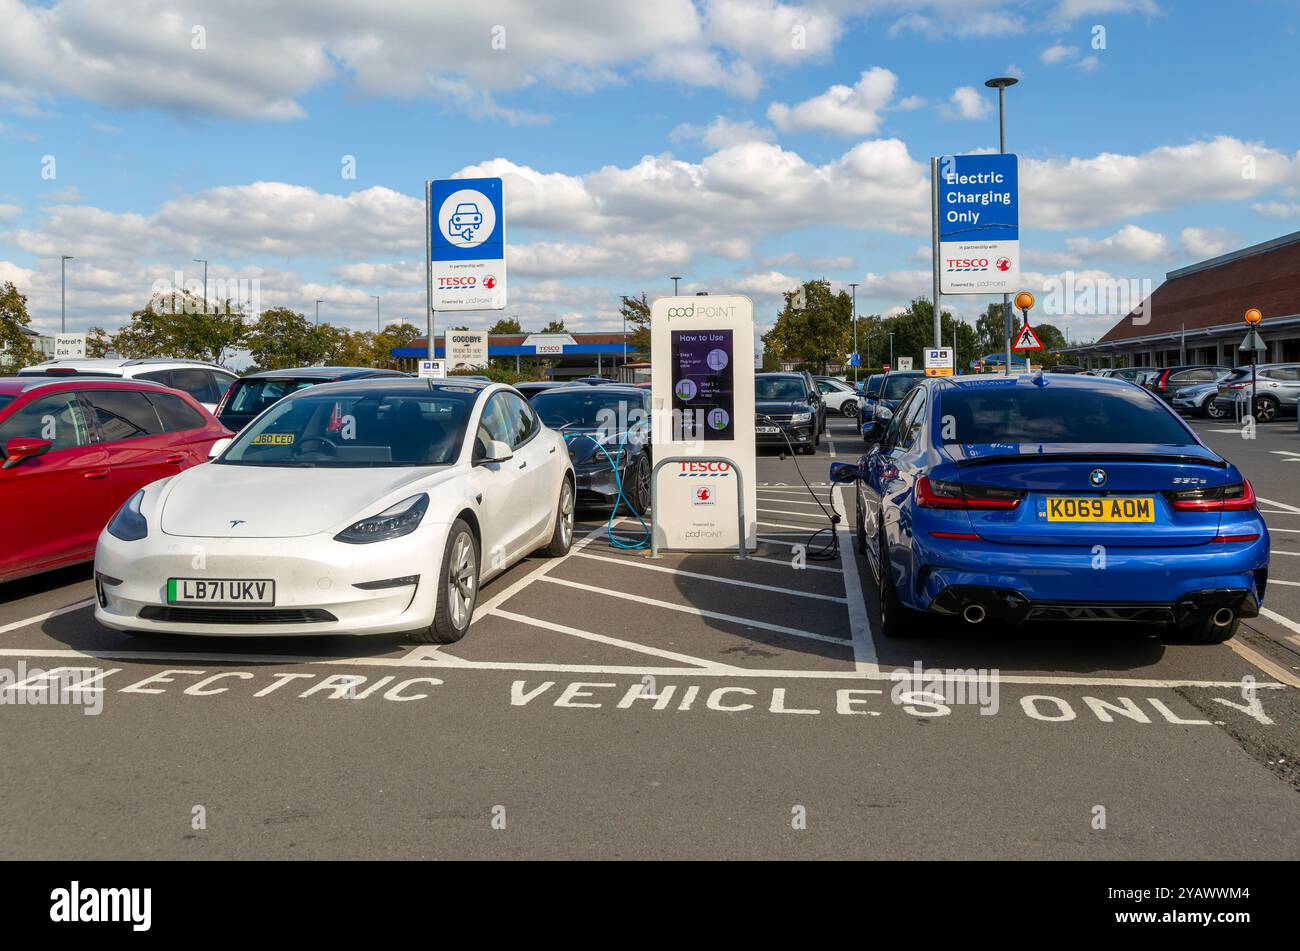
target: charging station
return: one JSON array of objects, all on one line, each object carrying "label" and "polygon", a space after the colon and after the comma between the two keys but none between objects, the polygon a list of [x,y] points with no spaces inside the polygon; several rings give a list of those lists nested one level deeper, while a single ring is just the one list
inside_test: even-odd
[{"label": "charging station", "polygon": [[[743,550],[757,548],[753,305],[749,298],[739,295],[659,297],[651,308],[651,372],[655,468],[654,547],[682,551],[710,551],[742,548],[737,508],[743,500],[744,526]],[[743,484],[744,499],[738,498],[738,483]]]}]

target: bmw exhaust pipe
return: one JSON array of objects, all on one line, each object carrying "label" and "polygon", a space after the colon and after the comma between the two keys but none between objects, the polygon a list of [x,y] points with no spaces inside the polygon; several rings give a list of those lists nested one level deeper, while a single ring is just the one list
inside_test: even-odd
[{"label": "bmw exhaust pipe", "polygon": [[981,623],[986,618],[986,609],[981,605],[973,603],[967,605],[962,612],[962,616],[965,621],[973,625]]},{"label": "bmw exhaust pipe", "polygon": [[1232,622],[1234,618],[1234,612],[1231,608],[1223,607],[1215,612],[1211,620],[1214,625],[1221,628],[1229,626]]}]

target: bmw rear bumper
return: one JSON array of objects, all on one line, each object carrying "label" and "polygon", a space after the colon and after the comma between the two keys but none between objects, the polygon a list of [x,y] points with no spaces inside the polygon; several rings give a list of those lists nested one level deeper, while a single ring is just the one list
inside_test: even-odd
[{"label": "bmw rear bumper", "polygon": [[1256,617],[1261,603],[1254,589],[1212,589],[1188,592],[1171,603],[1075,601],[1031,601],[1018,590],[967,585],[949,585],[931,601],[929,611],[934,614],[962,616],[970,605],[979,605],[988,619],[1017,625],[1029,621],[1085,621],[1159,623],[1182,626],[1209,619],[1221,608],[1227,608],[1240,617]]}]

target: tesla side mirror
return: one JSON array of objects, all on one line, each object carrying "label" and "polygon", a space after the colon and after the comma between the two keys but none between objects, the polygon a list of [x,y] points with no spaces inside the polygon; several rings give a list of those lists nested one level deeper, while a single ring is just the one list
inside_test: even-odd
[{"label": "tesla side mirror", "polygon": [[482,463],[498,463],[506,461],[512,458],[513,454],[510,446],[504,442],[495,440],[491,440],[487,444],[485,455],[479,461]]},{"label": "tesla side mirror", "polygon": [[209,450],[208,459],[214,459],[220,455],[232,442],[232,438],[222,438],[213,442]]},{"label": "tesla side mirror", "polygon": [[830,465],[829,478],[833,483],[842,484],[848,484],[863,479],[863,473],[860,467],[854,464],[837,462]]},{"label": "tesla side mirror", "polygon": [[4,446],[5,456],[3,468],[8,469],[18,465],[27,459],[41,455],[50,450],[53,444],[50,440],[28,437],[13,437]]}]

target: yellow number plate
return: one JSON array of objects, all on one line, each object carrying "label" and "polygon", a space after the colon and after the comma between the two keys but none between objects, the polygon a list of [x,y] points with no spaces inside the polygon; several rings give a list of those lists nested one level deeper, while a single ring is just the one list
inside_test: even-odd
[{"label": "yellow number plate", "polygon": [[1068,522],[1154,522],[1154,505],[1152,497],[1047,497],[1047,521]]}]

